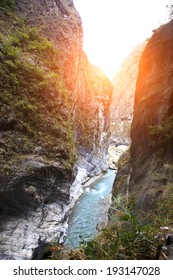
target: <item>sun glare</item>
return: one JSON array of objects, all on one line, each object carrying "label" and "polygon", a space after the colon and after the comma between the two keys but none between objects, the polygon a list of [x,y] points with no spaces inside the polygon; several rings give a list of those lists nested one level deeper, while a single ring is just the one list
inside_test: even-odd
[{"label": "sun glare", "polygon": [[102,68],[108,77],[112,79],[121,63],[126,56],[140,43],[152,35],[152,30],[156,28],[166,20],[166,6],[169,2],[169,0],[108,0],[74,0],[74,3],[82,18],[84,33],[84,49],[89,57],[90,62]]}]

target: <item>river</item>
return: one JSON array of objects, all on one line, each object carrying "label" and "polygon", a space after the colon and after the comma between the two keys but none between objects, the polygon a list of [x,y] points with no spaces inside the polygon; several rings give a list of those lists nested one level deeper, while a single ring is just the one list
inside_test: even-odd
[{"label": "river", "polygon": [[80,242],[84,240],[87,241],[91,239],[98,234],[98,230],[106,226],[108,219],[108,210],[110,206],[111,200],[111,195],[113,183],[116,175],[115,170],[109,170],[102,177],[90,186],[85,188],[83,193],[78,200],[72,210],[72,212],[69,218],[69,225],[67,233],[67,237],[64,244],[65,248],[74,248],[78,247]]}]

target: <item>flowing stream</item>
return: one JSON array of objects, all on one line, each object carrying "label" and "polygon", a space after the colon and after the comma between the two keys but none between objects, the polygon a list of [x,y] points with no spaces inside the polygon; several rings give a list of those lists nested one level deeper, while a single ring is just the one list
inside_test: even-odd
[{"label": "flowing stream", "polygon": [[69,219],[69,227],[67,233],[67,237],[64,244],[66,248],[74,248],[78,247],[80,242],[85,240],[86,241],[90,240],[98,234],[98,230],[106,226],[108,219],[108,210],[110,206],[111,200],[111,195],[113,183],[116,175],[115,170],[108,170],[106,174],[105,174],[97,181],[88,187],[85,188],[83,193],[79,199],[76,203],[73,209]]}]

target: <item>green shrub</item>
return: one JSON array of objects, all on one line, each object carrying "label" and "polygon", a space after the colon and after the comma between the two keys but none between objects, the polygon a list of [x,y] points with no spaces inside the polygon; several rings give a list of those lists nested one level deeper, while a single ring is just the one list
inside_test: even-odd
[{"label": "green shrub", "polygon": [[15,1],[13,0],[1,0],[0,3],[0,8],[2,8],[8,11],[9,10],[14,11],[15,7]]},{"label": "green shrub", "polygon": [[35,112],[37,108],[36,106],[31,104],[28,102],[24,100],[19,100],[21,101],[18,101],[15,105],[16,108],[23,113],[27,115]]},{"label": "green shrub", "polygon": [[114,204],[113,206],[116,211],[113,217],[111,217],[111,224],[106,228],[102,230],[100,234],[95,240],[88,242],[82,244],[82,249],[86,255],[88,259],[108,259],[112,260],[119,259],[149,259],[154,258],[153,253],[153,248],[154,236],[152,230],[141,224],[138,219],[133,213],[133,203],[124,201],[121,197],[116,198],[118,199],[114,199]]},{"label": "green shrub", "polygon": [[166,139],[168,140],[173,137],[173,116],[169,117],[160,125],[156,125],[152,126],[149,127],[150,131],[150,135],[163,137],[166,141]]},{"label": "green shrub", "polygon": [[25,27],[23,23],[18,26],[14,32],[7,35],[1,35],[0,68],[0,81],[1,85],[0,96],[0,115],[8,115],[9,111],[14,113],[17,122],[16,129],[28,137],[28,144],[32,137],[32,144],[33,145],[25,145],[30,152],[30,146],[35,145],[39,145],[44,147],[46,142],[50,144],[43,148],[40,153],[44,157],[57,159],[64,165],[64,161],[69,165],[73,164],[75,159],[74,130],[72,123],[70,121],[71,116],[70,111],[69,92],[63,80],[63,77],[59,74],[59,70],[61,63],[59,60],[59,55],[53,44],[39,34],[38,30],[34,28]]},{"label": "green shrub", "polygon": [[172,225],[173,215],[173,185],[171,182],[161,187],[162,191],[162,195],[161,196],[158,200],[156,206],[156,210],[152,214],[153,226],[157,227],[162,226],[167,226],[167,227]]},{"label": "green shrub", "polygon": [[113,207],[116,211],[114,215],[110,219],[109,225],[101,230],[98,236],[93,240],[87,242],[82,240],[80,248],[74,250],[66,251],[61,250],[61,256],[57,251],[57,255],[55,249],[53,256],[54,259],[69,259],[73,254],[73,259],[78,259],[82,256],[83,259],[92,260],[119,260],[142,259],[154,259],[157,248],[157,242],[155,238],[156,229],[151,226],[153,225],[147,226],[142,224],[139,220],[136,215],[133,214],[134,203],[133,200],[127,201],[119,195],[114,201]]}]

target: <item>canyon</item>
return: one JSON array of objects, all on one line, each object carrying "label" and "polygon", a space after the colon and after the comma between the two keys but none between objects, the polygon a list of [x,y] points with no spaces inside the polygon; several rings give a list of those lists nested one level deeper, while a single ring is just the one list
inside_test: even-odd
[{"label": "canyon", "polygon": [[[172,49],[173,39],[173,20],[153,31],[153,36],[137,47],[125,61],[113,81],[114,86],[100,69],[90,63],[82,47],[83,39],[82,22],[72,0],[16,0],[2,1],[0,3],[0,169],[0,259],[12,259],[16,260],[43,259],[47,246],[55,243],[62,244],[67,231],[69,214],[76,201],[83,192],[83,188],[105,173],[109,166],[113,169],[118,169],[112,192],[112,199],[122,197],[127,202],[133,199],[133,208],[125,210],[124,223],[114,221],[114,212],[110,218],[110,222],[98,239],[97,245],[102,245],[106,252],[105,259],[109,257],[106,250],[110,249],[111,258],[153,258],[153,253],[145,242],[143,253],[133,251],[134,241],[144,234],[144,240],[151,244],[153,240],[145,238],[145,230],[140,230],[141,225],[154,225],[156,233],[162,225],[172,231],[172,222],[173,152],[173,88],[172,69],[173,53]],[[119,162],[108,161],[108,150],[114,158],[114,146],[131,143],[130,149],[126,151]],[[99,259],[98,254],[104,252],[91,244],[89,259],[93,258]],[[121,216],[124,210],[120,200],[116,213]],[[131,242],[130,253],[126,249],[127,238]],[[121,230],[123,238],[117,233]],[[140,227],[136,218],[140,219]]]}]

